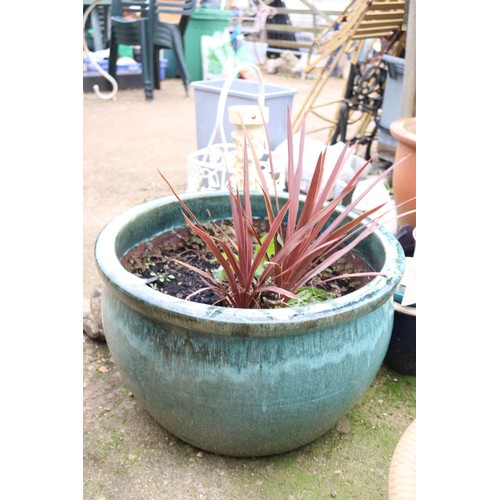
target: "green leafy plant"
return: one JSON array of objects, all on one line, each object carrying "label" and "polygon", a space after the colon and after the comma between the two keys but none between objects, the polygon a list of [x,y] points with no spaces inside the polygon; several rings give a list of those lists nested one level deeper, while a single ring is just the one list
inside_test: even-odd
[{"label": "green leafy plant", "polygon": [[[261,308],[269,296],[274,297],[272,304],[300,303],[309,300],[325,300],[325,293],[314,293],[306,285],[316,276],[331,267],[378,228],[380,220],[386,213],[370,218],[385,205],[379,205],[349,218],[356,206],[376,184],[383,181],[405,158],[394,164],[374,178],[373,182],[332,220],[334,213],[347,195],[353,191],[370,161],[366,162],[333,200],[329,197],[347,160],[355,149],[347,143],[325,183],[325,152],[319,155],[309,188],[304,197],[302,211],[300,207],[301,200],[300,183],[302,177],[305,134],[305,119],[302,124],[297,166],[293,158],[293,141],[290,113],[287,109],[288,149],[288,199],[280,208],[276,182],[268,186],[253,145],[249,144],[265,203],[269,226],[266,234],[260,235],[253,222],[249,175],[249,164],[246,143],[244,149],[243,192],[228,186],[233,221],[231,230],[220,230],[220,234],[210,234],[176,192],[166,177],[159,172],[182,206],[184,219],[193,232],[201,238],[213,254],[220,267],[220,271],[214,275],[183,262],[178,262],[200,274],[206,284],[227,306],[242,308]],[[335,280],[360,276],[376,276],[379,272],[346,274],[329,278]],[[272,178],[276,179],[271,154],[269,159]]]}]

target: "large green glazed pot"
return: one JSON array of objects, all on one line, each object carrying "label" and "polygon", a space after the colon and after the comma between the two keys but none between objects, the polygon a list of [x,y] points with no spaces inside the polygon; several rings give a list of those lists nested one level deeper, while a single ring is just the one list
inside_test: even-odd
[{"label": "large green glazed pot", "polygon": [[[196,447],[219,454],[233,456],[263,456],[288,451],[311,442],[332,428],[341,417],[352,408],[377,374],[388,348],[393,324],[393,295],[404,271],[404,254],[397,239],[381,227],[357,248],[375,270],[383,271],[386,275],[376,277],[367,285],[344,297],[306,306],[276,309],[247,310],[204,305],[169,296],[144,285],[144,281],[126,271],[119,260],[129,249],[166,230],[184,225],[180,204],[174,197],[165,197],[135,207],[114,218],[101,232],[96,241],[95,256],[99,271],[106,285],[102,300],[102,315],[105,336],[113,359],[134,395],[153,418],[174,435]],[[183,199],[201,221],[211,220],[230,218],[230,205],[227,193],[213,192],[204,194],[184,195]],[[263,196],[255,194],[252,198],[254,216],[265,216]]]}]

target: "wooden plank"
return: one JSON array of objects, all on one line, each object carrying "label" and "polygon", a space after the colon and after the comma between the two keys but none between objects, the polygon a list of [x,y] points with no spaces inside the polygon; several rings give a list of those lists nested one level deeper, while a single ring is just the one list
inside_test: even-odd
[{"label": "wooden plank", "polygon": [[294,50],[303,48],[306,49],[310,49],[311,45],[311,42],[307,43],[308,42],[297,42],[286,40],[271,39],[267,39],[266,42],[269,46],[281,48]]},{"label": "wooden plank", "polygon": [[329,23],[333,20],[325,13],[327,12],[322,11],[319,9],[314,5],[307,0],[301,0],[301,1],[305,6],[309,8],[312,13],[322,18]]},{"label": "wooden plank", "polygon": [[405,43],[405,67],[403,81],[403,91],[401,117],[411,117],[416,116],[416,0],[409,0],[407,37]]},{"label": "wooden plank", "polygon": [[[315,13],[314,9],[284,8],[280,7],[276,8],[277,14],[293,14],[307,16],[310,20],[310,26],[305,20],[304,24],[297,24],[291,25],[266,23],[265,28],[266,32],[281,33],[297,33],[312,34],[313,38],[324,31],[332,25],[333,21],[343,12],[338,10],[326,10]],[[300,49],[311,49],[313,40],[303,40],[299,41],[267,39],[268,43],[274,47],[279,47],[285,49],[297,50]],[[253,27],[254,19],[252,16],[241,19],[243,30]],[[320,15],[322,19],[319,23],[315,20],[317,15]],[[308,1],[303,4],[308,6]],[[269,0],[264,3],[270,3]]]},{"label": "wooden plank", "polygon": [[397,25],[391,29],[384,28],[366,29],[361,29],[357,30],[352,36],[353,39],[358,39],[361,37],[365,38],[384,37],[392,33],[401,29],[401,25]]},{"label": "wooden plank", "polygon": [[376,33],[386,32],[390,32],[401,29],[402,24],[400,23],[396,23],[392,25],[391,25],[376,27],[365,26],[361,26],[356,29],[354,35],[359,34],[371,32]]},{"label": "wooden plank", "polygon": [[357,30],[364,29],[377,29],[381,28],[392,29],[397,29],[401,27],[403,20],[402,18],[399,20],[389,20],[381,21],[383,20],[377,21],[361,22],[357,29]]},{"label": "wooden plank", "polygon": [[265,29],[268,31],[285,32],[290,33],[288,32],[300,33],[304,32],[305,33],[312,33],[316,34],[321,32],[323,30],[320,28],[295,26],[289,25],[267,24]]},{"label": "wooden plank", "polygon": [[373,12],[369,12],[364,16],[364,20],[369,21],[374,20],[385,19],[383,20],[393,19],[397,19],[404,18],[405,12],[404,10],[397,10],[393,12],[379,12],[381,11]]},{"label": "wooden plank", "polygon": [[[307,9],[280,8],[276,8],[278,14],[298,14],[309,15],[311,16],[316,15],[313,12]],[[342,11],[336,10],[325,10],[321,12],[327,16],[331,16],[336,17],[342,13]],[[328,20],[332,22],[332,19]]]},{"label": "wooden plank", "polygon": [[356,32],[352,37],[353,40],[357,40],[373,38],[379,38],[387,36],[389,36],[397,30],[390,31],[388,30],[382,30],[378,31],[376,30],[372,30],[370,31],[360,32]]},{"label": "wooden plank", "polygon": [[398,0],[394,1],[374,0],[370,6],[368,12],[377,11],[387,11],[399,9],[403,9],[404,10],[406,6],[406,2]]}]

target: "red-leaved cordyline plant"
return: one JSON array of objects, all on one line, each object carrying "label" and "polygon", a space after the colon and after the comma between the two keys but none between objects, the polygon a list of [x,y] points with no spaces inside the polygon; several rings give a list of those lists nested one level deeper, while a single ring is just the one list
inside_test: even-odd
[{"label": "red-leaved cordyline plant", "polygon": [[[288,151],[288,199],[280,208],[275,180],[271,187],[274,191],[271,195],[254,148],[250,145],[265,202],[270,227],[265,235],[259,235],[252,221],[252,212],[246,143],[244,149],[244,174],[242,195],[228,183],[233,225],[231,233],[222,231],[220,236],[210,234],[181,199],[165,176],[161,175],[184,209],[183,215],[190,229],[202,239],[224,271],[226,277],[222,280],[203,270],[182,262],[178,262],[200,274],[207,286],[228,306],[242,308],[257,308],[262,306],[262,299],[265,294],[271,293],[280,298],[277,302],[283,304],[292,299],[298,299],[297,291],[314,277],[330,267],[379,227],[379,220],[388,214],[386,212],[370,220],[371,215],[380,210],[385,204],[374,207],[348,220],[349,214],[366,195],[396,167],[403,162],[404,158],[379,174],[363,193],[341,210],[334,220],[329,220],[343,200],[355,187],[364,170],[369,166],[370,160],[364,164],[335,198],[328,199],[346,161],[354,149],[347,143],[323,186],[326,150],[320,154],[300,212],[300,182],[302,177],[305,134],[305,119],[302,124],[297,167],[294,167],[292,129],[289,109],[287,109]],[[380,275],[375,272],[347,274],[329,279]],[[276,178],[270,153],[269,158],[272,180]],[[266,128],[267,141],[269,145],[269,136]]]}]

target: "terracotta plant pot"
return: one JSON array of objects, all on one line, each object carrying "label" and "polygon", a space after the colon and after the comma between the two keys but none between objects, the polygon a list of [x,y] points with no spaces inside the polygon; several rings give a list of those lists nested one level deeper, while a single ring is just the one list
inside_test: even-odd
[{"label": "terracotta plant pot", "polygon": [[[98,269],[106,285],[102,303],[104,333],[114,361],[136,398],[151,415],[172,434],[196,447],[220,454],[234,456],[262,456],[288,451],[311,442],[332,428],[342,416],[351,409],[370,385],[381,366],[390,341],[393,322],[393,296],[403,274],[405,256],[397,239],[384,228],[378,229],[358,246],[357,250],[374,269],[383,273],[356,291],[339,298],[304,306],[293,306],[276,309],[239,309],[201,304],[166,295],[145,285],[143,280],[126,271],[119,259],[133,247],[165,231],[185,225],[180,205],[173,196],[145,203],[129,210],[112,220],[101,232],[96,241],[95,254]],[[224,220],[231,216],[229,195],[219,192],[182,196],[199,221],[216,220]],[[266,213],[263,195],[252,195],[253,216],[263,217]]]},{"label": "terracotta plant pot", "polygon": [[[402,165],[394,170],[392,180],[393,194],[396,205],[412,198],[416,196],[416,117],[402,118],[391,123],[390,128],[391,134],[397,141],[394,163],[409,154],[413,154]],[[409,224],[416,228],[416,213],[403,216],[397,221],[400,226]],[[416,208],[416,199],[397,209],[398,213],[402,213]]]},{"label": "terracotta plant pot", "polygon": [[388,484],[388,500],[415,500],[416,498],[416,418],[407,428],[398,442],[392,457],[389,473]]}]

